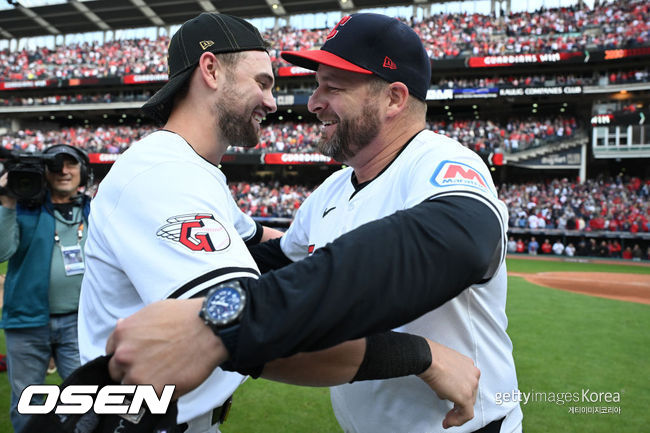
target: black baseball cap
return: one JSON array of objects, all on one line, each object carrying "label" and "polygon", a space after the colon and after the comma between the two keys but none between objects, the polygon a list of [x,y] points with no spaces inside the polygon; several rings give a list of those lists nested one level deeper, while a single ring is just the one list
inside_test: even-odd
[{"label": "black baseball cap", "polygon": [[427,53],[419,37],[412,28],[395,18],[373,13],[359,13],[343,17],[327,36],[325,42],[319,50],[287,51],[281,53],[282,58],[293,64],[312,70],[317,70],[320,64],[363,74],[373,74],[389,82],[403,82],[412,96],[424,101],[431,81],[431,64]]},{"label": "black baseball cap", "polygon": [[89,158],[87,154],[83,149],[64,144],[57,144],[49,147],[42,152],[45,154],[51,154],[56,156],[61,155],[67,155],[73,158],[79,163],[85,164],[86,166],[89,165]]},{"label": "black baseball cap", "polygon": [[211,52],[216,54],[254,50],[266,51],[267,45],[258,31],[253,25],[241,18],[224,14],[209,12],[205,12],[184,23],[171,39],[168,49],[168,67],[169,81],[142,106],[142,111],[148,116],[161,123],[165,123],[170,115],[174,96],[189,79],[198,63],[201,56],[204,52]]}]

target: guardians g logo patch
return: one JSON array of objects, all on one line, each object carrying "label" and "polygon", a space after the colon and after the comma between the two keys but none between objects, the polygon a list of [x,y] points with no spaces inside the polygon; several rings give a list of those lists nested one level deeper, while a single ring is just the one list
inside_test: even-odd
[{"label": "guardians g logo patch", "polygon": [[214,218],[212,214],[186,214],[167,218],[167,224],[160,227],[156,234],[159,237],[169,241],[178,242],[193,251],[204,251],[209,252],[222,251],[229,247],[231,241],[228,233],[224,226]]}]

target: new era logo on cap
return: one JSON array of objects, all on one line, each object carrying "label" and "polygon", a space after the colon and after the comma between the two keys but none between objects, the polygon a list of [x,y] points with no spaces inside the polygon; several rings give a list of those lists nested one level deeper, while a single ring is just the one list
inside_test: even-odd
[{"label": "new era logo on cap", "polygon": [[203,50],[205,50],[211,46],[214,45],[214,41],[210,40],[205,41],[204,39],[204,41],[200,41],[200,45]]},{"label": "new era logo on cap", "polygon": [[397,69],[397,65],[387,56],[386,56],[383,63],[383,67],[386,68],[393,69]]}]

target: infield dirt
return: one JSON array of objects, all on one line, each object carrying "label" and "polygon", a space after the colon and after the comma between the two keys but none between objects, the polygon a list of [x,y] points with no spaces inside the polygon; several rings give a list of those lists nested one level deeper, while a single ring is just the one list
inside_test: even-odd
[{"label": "infield dirt", "polygon": [[646,304],[650,304],[650,275],[598,272],[544,272],[532,274],[509,272],[510,276],[522,277],[536,285],[599,297]]}]

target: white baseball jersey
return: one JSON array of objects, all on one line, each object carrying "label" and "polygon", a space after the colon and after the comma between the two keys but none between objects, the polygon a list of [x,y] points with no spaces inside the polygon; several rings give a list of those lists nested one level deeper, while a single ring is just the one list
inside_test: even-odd
[{"label": "white baseball jersey", "polygon": [[[423,131],[416,136],[387,168],[362,189],[356,190],[351,180],[353,168],[346,168],[332,175],[304,201],[291,226],[281,241],[282,250],[293,261],[299,260],[343,234],[363,224],[414,206],[428,199],[456,195],[474,198],[486,204],[499,219],[503,233],[503,254],[494,277],[484,284],[473,285],[437,309],[396,330],[424,336],[456,350],[473,359],[481,374],[474,419],[453,431],[471,432],[492,421],[505,417],[501,432],[521,432],[522,413],[518,403],[496,404],[495,394],[499,392],[511,393],[518,388],[512,352],[512,344],[506,332],[507,320],[505,313],[507,282],[505,255],[507,212],[505,204],[499,200],[488,169],[478,155],[453,140],[429,131]],[[428,386],[414,375],[390,380],[358,382],[330,388],[334,413],[345,432],[427,433],[442,432],[442,420],[453,404],[440,400]],[[480,226],[467,229],[482,230]]]},{"label": "white baseball jersey", "polygon": [[[86,248],[87,268],[81,291],[78,328],[81,359],[83,363],[105,354],[105,344],[118,319],[127,317],[150,303],[167,298],[186,299],[222,281],[241,276],[257,278],[260,273],[243,240],[256,234],[255,221],[239,211],[226,184],[225,176],[219,169],[197,154],[183,138],[169,131],[157,131],[137,142],[119,158],[99,187],[96,197],[91,204],[90,228]],[[188,433],[217,431],[210,426],[211,410],[221,405],[246,378],[242,375],[217,369],[201,386],[178,400],[178,423],[190,422]]]}]

